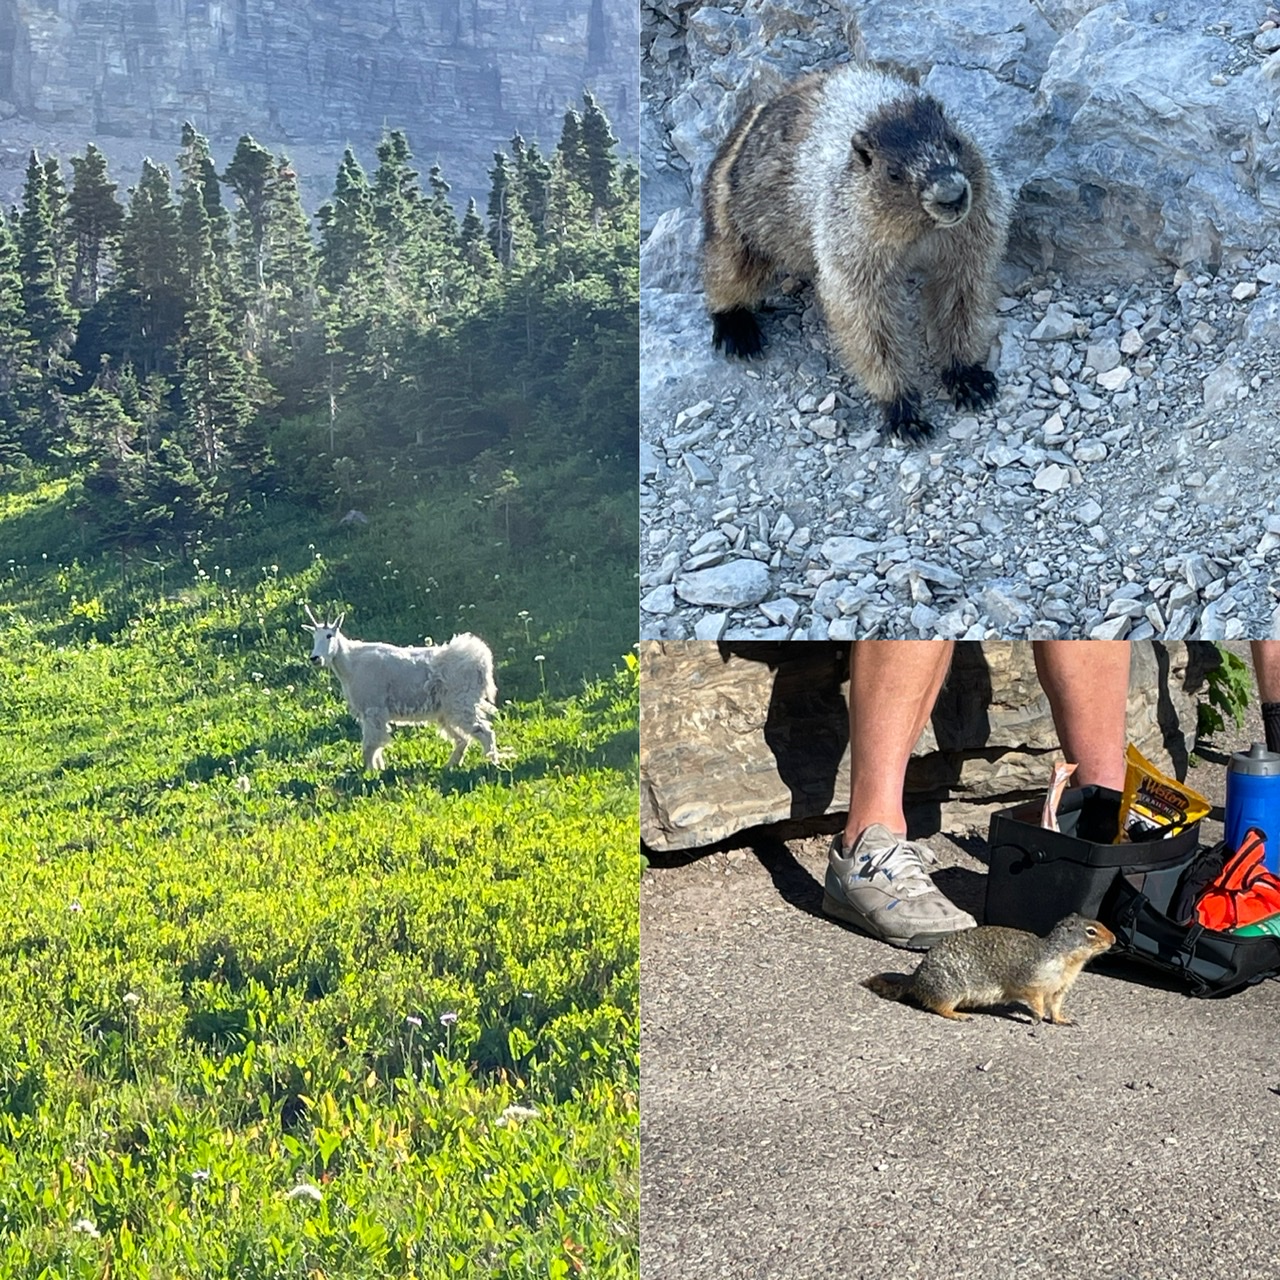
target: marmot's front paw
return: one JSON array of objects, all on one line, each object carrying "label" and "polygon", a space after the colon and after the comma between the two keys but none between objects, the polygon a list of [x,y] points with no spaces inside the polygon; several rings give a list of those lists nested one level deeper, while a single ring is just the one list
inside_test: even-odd
[{"label": "marmot's front paw", "polygon": [[964,365],[953,364],[942,370],[941,377],[944,386],[958,408],[976,410],[992,403],[997,396],[998,386],[996,376],[979,364]]},{"label": "marmot's front paw", "polygon": [[729,311],[712,313],[714,347],[723,349],[727,355],[745,358],[757,356],[763,348],[764,340],[758,323],[753,313],[745,308],[737,308]]},{"label": "marmot's front paw", "polygon": [[904,394],[893,401],[884,404],[881,431],[883,437],[887,440],[897,439],[909,445],[917,445],[925,442],[933,430],[932,424],[921,415],[919,393],[912,391]]}]

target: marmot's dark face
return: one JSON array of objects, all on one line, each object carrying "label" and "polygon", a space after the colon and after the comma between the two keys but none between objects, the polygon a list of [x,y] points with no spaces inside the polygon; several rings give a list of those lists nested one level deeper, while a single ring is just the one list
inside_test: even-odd
[{"label": "marmot's dark face", "polygon": [[876,229],[907,241],[934,227],[951,227],[964,221],[972,205],[972,191],[966,172],[968,158],[966,144],[948,125],[940,106],[932,97],[913,97],[892,104],[852,137],[850,165],[871,176],[870,191],[876,207]]}]

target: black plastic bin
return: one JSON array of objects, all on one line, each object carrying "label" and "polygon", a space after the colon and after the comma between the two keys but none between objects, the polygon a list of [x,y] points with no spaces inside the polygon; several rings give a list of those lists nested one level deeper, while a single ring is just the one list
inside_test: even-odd
[{"label": "black plastic bin", "polygon": [[1040,827],[1042,801],[1034,801],[993,814],[989,834],[990,861],[985,908],[985,923],[1012,926],[1044,935],[1064,916],[1073,912],[1105,921],[1103,903],[1119,875],[1137,887],[1156,910],[1166,912],[1181,875],[1198,851],[1199,822],[1167,838],[1114,844],[1122,796],[1114,790],[1092,786],[1065,791],[1058,813],[1059,832]]}]

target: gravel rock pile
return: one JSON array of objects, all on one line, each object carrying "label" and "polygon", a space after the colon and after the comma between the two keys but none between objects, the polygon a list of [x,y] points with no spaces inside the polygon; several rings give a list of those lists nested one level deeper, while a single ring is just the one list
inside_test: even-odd
[{"label": "gravel rock pile", "polygon": [[910,449],[880,439],[878,411],[841,368],[807,288],[767,317],[765,359],[744,366],[714,354],[698,295],[646,290],[642,308],[642,634],[654,638],[1028,637],[1211,639],[1271,635],[1280,601],[1280,394],[1276,374],[1280,329],[1280,264],[1261,261],[1227,279],[1177,272],[1168,283],[1091,295],[1053,278],[1030,277],[1000,301],[1001,327],[993,362],[1002,383],[997,405],[979,415],[957,413],[937,390],[930,444]]}]

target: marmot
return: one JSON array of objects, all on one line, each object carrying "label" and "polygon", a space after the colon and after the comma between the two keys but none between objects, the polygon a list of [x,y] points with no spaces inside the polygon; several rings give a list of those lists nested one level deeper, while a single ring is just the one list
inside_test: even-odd
[{"label": "marmot", "polygon": [[996,398],[996,378],[983,367],[993,331],[996,275],[1008,235],[1009,199],[976,143],[945,116],[939,101],[900,78],[851,66],[806,76],[769,102],[746,111],[723,144],[709,169],[703,190],[705,290],[715,344],[731,355],[754,356],[763,340],[754,315],[778,267],[812,279],[840,356],[883,409],[883,433],[919,443],[930,430],[914,383],[904,284],[908,273],[922,276],[925,340],[940,364],[941,381],[958,406],[977,409]]},{"label": "marmot", "polygon": [[960,931],[943,938],[926,954],[913,974],[876,974],[864,980],[862,985],[887,999],[912,1001],[947,1018],[966,1019],[960,1008],[984,1007],[1016,1001],[1026,1004],[1040,1022],[1047,1012],[1053,1024],[1073,1025],[1062,1011],[1062,1001],[1087,960],[1113,946],[1116,936],[1102,923],[1074,913],[1064,918],[1043,938],[1024,930],[986,925]]}]

